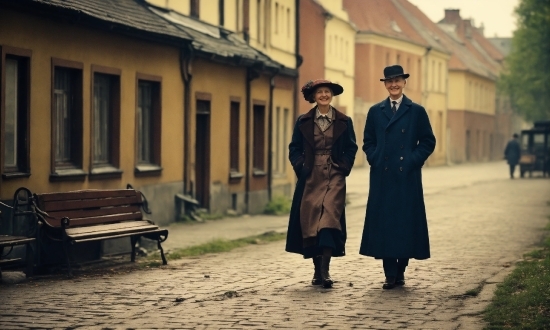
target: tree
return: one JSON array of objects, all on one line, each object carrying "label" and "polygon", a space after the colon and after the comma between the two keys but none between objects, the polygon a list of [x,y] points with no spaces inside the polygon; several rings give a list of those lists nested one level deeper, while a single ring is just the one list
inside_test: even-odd
[{"label": "tree", "polygon": [[550,119],[550,0],[522,0],[516,9],[518,29],[514,33],[512,41],[512,49],[505,61],[505,69],[500,80],[500,87],[502,91],[509,95],[513,108],[527,120],[543,120]]}]

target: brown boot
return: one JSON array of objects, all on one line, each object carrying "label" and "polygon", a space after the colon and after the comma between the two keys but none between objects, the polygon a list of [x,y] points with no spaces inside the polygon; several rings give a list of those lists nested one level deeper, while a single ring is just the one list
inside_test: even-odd
[{"label": "brown boot", "polygon": [[329,263],[330,265],[331,256],[322,255],[321,270],[321,272],[322,284],[324,288],[332,288],[333,284],[333,280],[331,278],[329,272]]},{"label": "brown boot", "polygon": [[320,285],[322,284],[321,271],[321,267],[322,257],[320,256],[316,256],[312,258],[314,266],[314,273],[312,281],[311,280],[312,285]]}]

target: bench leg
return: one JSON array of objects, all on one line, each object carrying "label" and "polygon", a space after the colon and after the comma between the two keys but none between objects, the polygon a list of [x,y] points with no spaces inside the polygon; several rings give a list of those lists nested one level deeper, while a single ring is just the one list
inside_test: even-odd
[{"label": "bench leg", "polygon": [[62,243],[66,259],[68,271],[68,277],[73,277],[69,255],[69,243],[65,238]]},{"label": "bench leg", "polygon": [[34,251],[32,245],[32,243],[28,243],[27,245],[26,243],[26,272],[25,270],[26,277],[30,277],[33,276],[34,264]]},{"label": "bench leg", "polygon": [[136,245],[138,241],[138,236],[132,236],[130,237],[131,241],[131,262],[135,262],[136,250]]},{"label": "bench leg", "polygon": [[158,240],[157,241],[158,249],[159,249],[161,253],[161,257],[163,262],[163,265],[167,265],[167,261],[164,254],[163,248],[162,248],[160,239]]}]

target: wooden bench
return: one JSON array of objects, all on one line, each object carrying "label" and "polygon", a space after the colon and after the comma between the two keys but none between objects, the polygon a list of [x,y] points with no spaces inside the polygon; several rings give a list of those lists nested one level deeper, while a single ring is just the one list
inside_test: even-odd
[{"label": "wooden bench", "polygon": [[[34,252],[32,243],[36,241],[35,235],[36,235],[35,225],[36,221],[30,200],[31,192],[24,188],[20,188],[15,192],[12,207],[0,202],[4,208],[11,209],[11,214],[10,221],[12,226],[11,231],[13,231],[15,226],[17,233],[14,235],[0,235],[0,284],[2,277],[1,267],[6,266],[21,265],[25,265],[25,273],[27,277],[33,276],[34,264]],[[15,246],[20,246],[25,245],[25,260],[24,264],[22,258],[10,256]],[[17,235],[24,231],[27,235]],[[21,218],[29,220],[25,223]],[[0,221],[3,225],[7,223],[3,221]],[[2,217],[2,212],[0,212],[0,220]],[[7,252],[4,251],[9,248]]]},{"label": "wooden bench", "polygon": [[126,237],[130,237],[131,249],[131,261],[135,262],[136,246],[139,238],[143,237],[157,241],[157,246],[160,251],[163,264],[167,263],[161,244],[167,239],[168,229],[161,229],[151,221],[143,217],[142,209],[149,213],[145,202],[142,193],[133,189],[117,189],[115,190],[87,190],[53,193],[34,194],[33,198],[35,202],[37,214],[40,220],[44,225],[42,230],[49,238],[62,241],[68,269],[69,276],[72,275],[69,253],[72,245],[80,243]]}]

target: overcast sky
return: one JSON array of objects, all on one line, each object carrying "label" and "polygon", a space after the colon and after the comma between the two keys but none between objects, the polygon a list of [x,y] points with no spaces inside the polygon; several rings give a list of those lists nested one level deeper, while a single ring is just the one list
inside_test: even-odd
[{"label": "overcast sky", "polygon": [[408,0],[425,13],[432,21],[437,22],[443,18],[445,9],[460,9],[461,18],[467,19],[472,18],[476,27],[483,23],[486,37],[494,37],[495,33],[499,37],[512,37],[513,32],[516,28],[516,20],[514,12],[515,7],[519,4],[520,0]]}]

